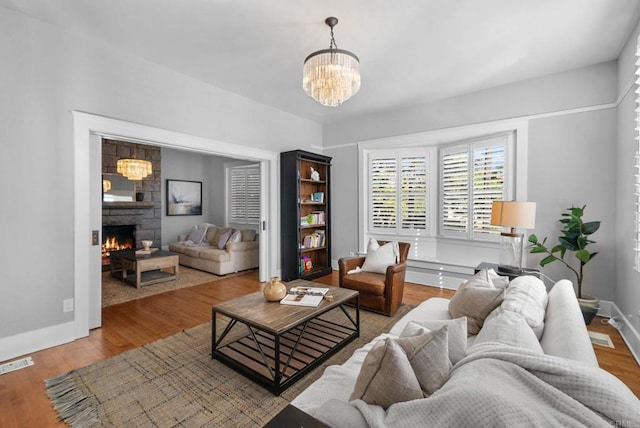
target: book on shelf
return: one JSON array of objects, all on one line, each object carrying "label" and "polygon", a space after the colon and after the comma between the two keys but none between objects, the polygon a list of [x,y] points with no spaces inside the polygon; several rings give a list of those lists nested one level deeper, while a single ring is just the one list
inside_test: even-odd
[{"label": "book on shelf", "polygon": [[297,294],[287,294],[280,302],[281,304],[298,306],[317,307],[321,302],[323,298],[323,295]]},{"label": "book on shelf", "polygon": [[325,246],[326,242],[325,241],[325,234],[324,230],[315,230],[311,235],[306,235],[303,239],[303,244],[304,248],[316,248]]},{"label": "book on shelf", "polygon": [[324,225],[325,223],[325,215],[324,211],[315,211],[305,216],[301,217],[300,222],[301,226]]}]

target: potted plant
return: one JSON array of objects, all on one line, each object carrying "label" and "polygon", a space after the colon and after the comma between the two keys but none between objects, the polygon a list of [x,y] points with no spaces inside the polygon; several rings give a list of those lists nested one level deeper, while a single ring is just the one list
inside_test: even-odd
[{"label": "potted plant", "polygon": [[[532,245],[531,253],[544,253],[548,255],[539,261],[541,268],[558,260],[575,274],[577,281],[577,295],[586,324],[589,325],[599,308],[599,299],[589,296],[583,295],[582,290],[584,275],[584,266],[594,258],[599,252],[589,252],[587,246],[596,242],[588,238],[599,229],[601,221],[586,222],[582,219],[586,205],[581,208],[575,207],[566,209],[559,221],[564,225],[558,238],[559,243],[550,249],[546,245],[547,237],[540,242],[534,233],[527,239]],[[567,252],[573,253],[578,262],[578,267],[572,266],[565,258]]]}]

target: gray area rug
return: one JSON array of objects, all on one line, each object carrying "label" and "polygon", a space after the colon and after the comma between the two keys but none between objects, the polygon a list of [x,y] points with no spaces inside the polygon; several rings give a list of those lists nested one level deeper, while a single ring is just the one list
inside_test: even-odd
[{"label": "gray area rug", "polygon": [[138,288],[112,277],[109,271],[102,272],[102,307],[106,307],[112,305],[129,301],[177,289],[188,287],[232,277],[245,272],[220,276],[180,265],[179,269],[178,276],[175,280],[145,286]]},{"label": "gray area rug", "polygon": [[[411,309],[403,304],[394,317],[388,317],[361,310],[361,333],[359,337],[277,397],[211,357],[211,324],[206,323],[152,343],[46,381],[47,393],[61,419],[71,427],[234,427],[263,426],[303,390],[321,375],[328,365],[343,363],[357,349],[388,329]],[[216,327],[222,329],[227,321],[223,317]]]}]

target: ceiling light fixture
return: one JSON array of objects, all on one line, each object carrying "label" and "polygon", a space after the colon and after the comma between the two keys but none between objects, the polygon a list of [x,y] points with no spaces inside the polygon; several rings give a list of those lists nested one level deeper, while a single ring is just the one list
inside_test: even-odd
[{"label": "ceiling light fixture", "polygon": [[331,37],[329,49],[325,49],[314,52],[305,59],[303,71],[303,87],[306,93],[324,106],[338,106],[357,93],[360,88],[361,81],[359,69],[359,59],[355,54],[349,51],[338,49],[334,38],[333,29],[339,20],[334,17],[329,17],[324,21],[331,29]]},{"label": "ceiling light fixture", "polygon": [[137,152],[137,148],[134,144],[134,154],[132,159],[119,159],[117,162],[117,172],[130,180],[140,180],[146,177],[152,173],[152,163],[146,160],[136,159]]}]

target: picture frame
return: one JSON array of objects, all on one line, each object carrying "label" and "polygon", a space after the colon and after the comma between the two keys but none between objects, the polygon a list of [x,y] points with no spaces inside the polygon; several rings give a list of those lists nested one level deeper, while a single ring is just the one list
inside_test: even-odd
[{"label": "picture frame", "polygon": [[166,216],[179,216],[202,215],[202,182],[197,181],[166,179]]}]

